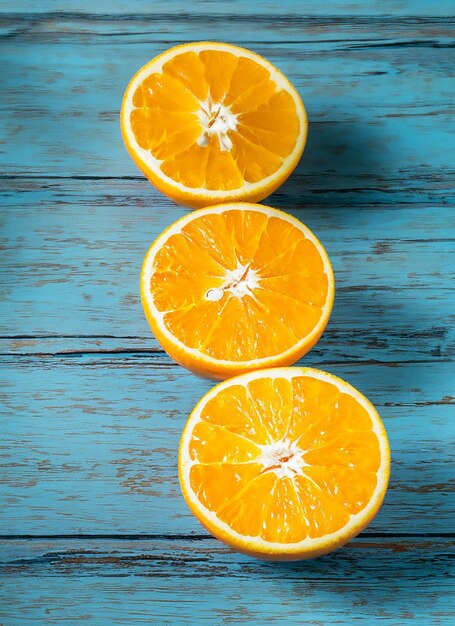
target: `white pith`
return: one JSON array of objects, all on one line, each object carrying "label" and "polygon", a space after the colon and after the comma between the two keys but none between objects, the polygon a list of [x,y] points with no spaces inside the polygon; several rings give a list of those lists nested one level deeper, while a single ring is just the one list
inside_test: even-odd
[{"label": "white pith", "polygon": [[263,472],[268,471],[275,473],[278,478],[288,477],[292,479],[296,475],[302,475],[302,470],[307,464],[304,460],[303,456],[306,452],[299,447],[295,441],[284,438],[275,442],[263,445],[255,444],[261,449],[261,453],[254,461],[263,465]]},{"label": "white pith", "polygon": [[[301,152],[305,143],[307,122],[306,114],[299,96],[292,84],[274,66],[258,55],[246,49],[220,43],[207,42],[198,44],[188,44],[180,46],[178,51],[171,49],[143,67],[133,78],[128,87],[121,111],[122,126],[125,130],[128,141],[139,160],[142,164],[164,182],[180,191],[204,198],[205,197],[221,201],[227,197],[232,198],[253,190],[264,187],[278,178],[295,162],[297,157]],[[160,167],[163,161],[155,158],[150,151],[139,146],[131,127],[131,113],[136,108],[133,104],[133,97],[136,90],[151,73],[161,73],[164,64],[176,55],[191,51],[198,53],[205,50],[224,51],[251,59],[266,68],[270,74],[270,79],[277,85],[277,91],[284,90],[293,98],[300,125],[300,131],[293,150],[283,161],[279,169],[268,177],[254,183],[244,181],[238,189],[222,190],[188,187],[163,173]],[[236,119],[226,106],[223,115],[225,119],[220,121],[213,133],[218,133],[220,140],[220,144],[225,146],[223,150],[229,149],[230,140],[227,134],[229,125],[235,130]],[[211,112],[213,107],[221,105],[201,102],[201,109],[197,114],[202,126],[201,135],[197,141],[198,145],[206,145],[205,141],[208,137],[204,130],[207,121],[202,110],[208,104]]]},{"label": "white pith", "polygon": [[[230,539],[240,548],[270,554],[298,554],[335,544],[350,536],[353,530],[361,526],[363,521],[376,511],[383,497],[384,490],[387,485],[389,470],[389,449],[387,437],[383,424],[373,405],[359,392],[346,382],[328,373],[310,368],[290,367],[271,369],[247,373],[230,379],[215,386],[202,398],[189,417],[181,438],[179,458],[179,473],[185,496],[196,510],[200,511],[202,518],[207,520],[213,528],[214,532]],[[245,536],[238,533],[217,517],[216,513],[204,506],[191,488],[190,477],[191,467],[198,462],[192,460],[189,455],[190,443],[195,426],[201,421],[201,413],[205,406],[221,389],[241,385],[247,386],[250,381],[262,378],[283,378],[288,380],[303,376],[307,376],[334,384],[341,392],[350,394],[369,413],[372,423],[372,430],[377,436],[380,452],[380,465],[377,472],[377,483],[370,500],[362,510],[355,514],[351,514],[348,522],[337,531],[315,538],[308,537],[299,542],[291,543],[268,542],[259,536]],[[304,475],[307,462],[295,458],[301,451],[296,444],[285,439],[262,447],[260,455],[251,462],[261,462],[265,470],[272,465],[268,471],[274,471],[278,479],[285,477],[291,478],[297,474]],[[281,463],[275,469],[273,465],[282,453],[286,455],[294,454],[289,460]]]},{"label": "white pith", "polygon": [[[141,294],[145,297],[153,318],[157,323],[166,339],[177,348],[196,357],[200,361],[210,365],[218,366],[248,367],[252,363],[257,369],[268,364],[271,359],[284,358],[296,352],[312,338],[320,333],[325,325],[332,305],[332,297],[334,280],[332,270],[322,245],[310,230],[300,221],[288,214],[267,206],[244,203],[235,203],[209,207],[191,212],[176,222],[157,238],[150,248],[144,260],[141,275]],[[188,347],[171,333],[167,328],[164,322],[166,311],[161,312],[156,308],[150,289],[150,283],[154,270],[153,264],[156,255],[170,237],[180,232],[186,224],[204,215],[218,214],[233,210],[242,210],[242,209],[260,212],[270,217],[279,218],[290,223],[301,231],[315,246],[320,253],[324,266],[324,271],[328,279],[328,287],[326,301],[322,309],[319,322],[311,332],[290,348],[278,354],[247,361],[217,359],[207,355],[198,349]],[[250,287],[256,288],[260,284],[259,277],[253,273],[253,279],[248,287],[248,280],[241,286],[229,290],[239,298],[248,292],[250,296],[253,292]],[[212,290],[216,293],[212,296],[205,295],[207,299],[215,301],[222,297],[222,287]],[[243,266],[239,266],[234,272],[241,272]]]},{"label": "white pith", "polygon": [[210,301],[217,301],[221,299],[226,291],[230,292],[234,296],[238,298],[242,298],[247,294],[254,299],[254,290],[260,286],[260,277],[257,271],[249,267],[249,265],[238,264],[237,268],[233,270],[226,270],[223,283],[220,287],[209,289],[206,295],[206,299]]},{"label": "white pith", "polygon": [[208,145],[211,136],[217,136],[221,151],[229,151],[232,147],[232,142],[228,134],[229,131],[234,130],[237,126],[237,117],[229,108],[220,103],[212,104],[210,101],[200,102],[201,107],[196,114],[202,127],[202,131],[197,144],[204,147]]}]

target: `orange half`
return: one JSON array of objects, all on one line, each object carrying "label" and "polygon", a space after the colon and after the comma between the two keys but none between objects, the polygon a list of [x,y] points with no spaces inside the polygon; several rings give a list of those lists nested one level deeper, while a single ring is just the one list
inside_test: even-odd
[{"label": "orange half", "polygon": [[259,558],[279,560],[296,560],[319,556],[343,545],[366,527],[379,510],[387,488],[390,466],[390,452],[386,432],[379,416],[370,402],[349,384],[332,375],[315,369],[294,367],[252,372],[219,384],[204,396],[190,415],[182,435],[179,451],[179,474],[182,491],[190,510],[212,534],[237,550]]},{"label": "orange half", "polygon": [[334,299],[334,279],[329,259],[323,247],[311,231],[297,219],[279,210],[261,205],[236,203],[210,207],[189,213],[165,230],[150,247],[143,264],[140,285],[142,304],[151,328],[160,344],[174,360],[198,374],[217,379],[221,379],[254,369],[292,364],[312,348],[321,335],[328,321]]},{"label": "orange half", "polygon": [[282,73],[262,57],[246,49],[224,43],[200,42],[174,47],[153,59],[138,71],[126,89],[121,110],[121,127],[125,145],[136,164],[156,187],[175,201],[194,208],[218,203],[243,200],[258,201],[270,194],[284,182],[296,166],[304,147],[307,134],[307,118],[302,102],[296,90]]}]

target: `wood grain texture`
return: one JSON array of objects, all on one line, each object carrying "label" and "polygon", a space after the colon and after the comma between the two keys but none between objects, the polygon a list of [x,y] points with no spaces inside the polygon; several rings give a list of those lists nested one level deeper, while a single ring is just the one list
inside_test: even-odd
[{"label": "wood grain texture", "polygon": [[[3,249],[3,276],[0,293],[3,302],[0,334],[14,339],[1,343],[0,352],[11,350],[27,352],[30,343],[21,343],[20,336],[30,339],[47,335],[88,336],[108,336],[112,350],[158,349],[145,321],[139,301],[138,278],[143,256],[154,238],[171,222],[186,212],[160,196],[147,182],[135,180],[39,180],[5,180],[1,194],[3,209],[0,217]],[[398,199],[393,204],[382,191],[369,190],[369,199],[356,197],[354,190],[347,201],[341,192],[319,194],[303,189],[299,198],[300,180],[296,179],[268,201],[302,219],[320,238],[332,259],[337,283],[337,293],[333,314],[325,335],[312,354],[324,356],[328,361],[375,360],[390,362],[451,358],[454,350],[453,313],[453,264],[451,260],[454,243],[449,228],[455,217],[448,212],[445,219],[440,218],[449,199],[440,187],[390,194]],[[75,339],[57,349],[75,351],[85,349]],[[36,340],[34,351],[51,352],[56,350]],[[100,350],[97,338],[89,349]]]},{"label": "wood grain texture", "polygon": [[313,561],[289,564],[264,563],[231,553],[229,549],[210,539],[198,540],[116,541],[14,542],[5,545],[2,568],[1,605],[10,625],[38,624],[86,623],[92,626],[151,624],[255,624],[338,625],[367,624],[393,626],[400,624],[450,624],[455,616],[449,597],[452,588],[454,540],[355,539],[343,550]]},{"label": "wood grain texture", "polygon": [[[87,623],[91,626],[150,624],[285,624],[452,625],[454,480],[454,345],[455,297],[453,288],[455,141],[452,122],[455,84],[455,19],[453,1],[439,0],[268,1],[255,6],[249,1],[115,0],[72,4],[61,0],[4,0],[0,8],[2,95],[0,126],[0,395],[2,439],[0,443],[1,560],[0,621],[1,626]],[[148,331],[138,300],[138,271],[146,249],[163,228],[186,211],[156,193],[132,164],[120,140],[118,112],[123,91],[133,72],[153,56],[177,42],[221,38],[263,53],[291,78],[304,99],[310,119],[309,143],[294,175],[268,202],[299,217],[319,236],[331,256],[338,284],[334,312],[323,338],[302,362],[332,371],[353,383],[376,404],[390,434],[393,461],[390,489],[378,516],[362,536],[328,558],[292,565],[265,564],[236,554],[209,537],[188,511],[179,492],[175,453],[183,423],[198,398],[212,386],[171,363]]]},{"label": "wood grain texture", "polygon": [[[84,15],[107,15],[126,14],[133,17],[148,11],[153,15],[164,13],[170,22],[169,14],[174,19],[180,15],[200,15],[215,14],[220,15],[227,21],[234,15],[246,15],[250,17],[262,15],[274,18],[277,14],[284,13],[292,17],[300,13],[306,15],[346,17],[352,19],[359,15],[387,17],[391,15],[406,16],[453,16],[455,12],[451,0],[440,0],[436,3],[432,0],[388,0],[386,6],[382,0],[333,0],[329,3],[322,3],[317,0],[305,0],[305,4],[298,0],[288,0],[284,2],[277,0],[269,0],[254,7],[255,11],[252,16],[252,4],[247,0],[236,0],[228,5],[223,0],[194,0],[190,3],[182,0],[173,0],[171,5],[167,0],[154,0],[153,6],[143,0],[99,0],[95,3],[85,0],[78,0],[77,5],[77,13]],[[0,12],[18,14],[66,12],[72,8],[66,0],[15,0],[3,0]]]},{"label": "wood grain texture", "polygon": [[301,164],[301,171],[324,182],[324,189],[335,174],[342,179],[344,186],[383,186],[391,178],[399,178],[409,186],[415,177],[434,178],[454,175],[450,156],[455,136],[448,131],[450,117],[453,113],[454,21],[448,18],[413,20],[346,20],[345,24],[335,20],[314,24],[298,13],[290,19],[268,18],[258,27],[252,19],[237,23],[234,18],[217,22],[202,16],[193,19],[174,17],[163,22],[149,15],[143,20],[102,17],[92,20],[83,16],[34,19],[16,17],[3,19],[4,40],[1,51],[1,62],[9,69],[3,78],[2,139],[6,148],[14,141],[15,149],[0,152],[0,171],[11,174],[126,176],[139,173],[123,148],[119,130],[118,113],[123,92],[132,74],[148,60],[174,43],[191,40],[216,38],[222,28],[224,39],[244,44],[266,56],[288,75],[300,92],[307,108],[310,121],[309,139]]},{"label": "wood grain texture", "polygon": [[[162,355],[85,355],[69,357],[3,357],[1,363],[2,395],[5,417],[1,455],[1,483],[5,504],[0,527],[0,534],[107,533],[155,533],[199,534],[204,531],[188,510],[180,494],[177,472],[177,449],[181,430],[189,413],[201,395],[213,384],[197,379]],[[453,416],[455,399],[447,394],[447,381],[455,372],[445,362],[384,365],[347,364],[331,365],[305,360],[345,378],[366,394],[377,406],[389,433],[393,462],[390,488],[384,506],[367,532],[445,532],[450,528],[455,504]]]}]

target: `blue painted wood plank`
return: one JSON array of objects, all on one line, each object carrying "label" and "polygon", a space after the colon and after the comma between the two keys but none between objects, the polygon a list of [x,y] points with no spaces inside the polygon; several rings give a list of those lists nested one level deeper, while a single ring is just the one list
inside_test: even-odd
[{"label": "blue painted wood plank", "polygon": [[[248,2],[145,2],[117,0],[78,3],[76,15],[60,0],[36,3],[4,1],[0,21],[3,65],[0,170],[13,180],[2,180],[2,312],[0,348],[1,395],[4,438],[0,447],[0,489],[3,507],[0,534],[149,533],[161,537],[155,541],[77,540],[9,542],[0,546],[3,568],[2,606],[7,624],[139,624],[288,623],[303,624],[450,624],[453,620],[450,593],[450,539],[376,537],[378,533],[445,533],[450,527],[455,506],[453,487],[453,333],[454,297],[449,275],[454,244],[449,212],[454,140],[452,128],[454,20],[436,17],[453,14],[452,2],[394,0],[386,6],[376,0],[326,3],[271,0],[257,10]],[[305,100],[311,121],[308,147],[298,171],[270,202],[299,216],[320,235],[334,261],[339,293],[327,334],[303,362],[319,365],[350,380],[376,402],[389,431],[393,454],[392,482],[383,508],[365,535],[338,553],[311,563],[279,566],[252,562],[206,537],[179,497],[175,450],[184,420],[199,396],[212,385],[171,364],[149,335],[137,298],[137,274],[145,248],[162,228],[182,213],[143,181],[122,148],[118,127],[118,108],[125,83],[138,66],[169,45],[196,38],[218,38],[221,31],[225,40],[242,43],[269,57],[292,78]],[[77,181],[74,176],[111,179]]]},{"label": "blue painted wood plank", "polygon": [[[3,416],[0,480],[3,505],[0,533],[156,533],[201,534],[202,528],[186,508],[178,484],[176,455],[179,437],[187,416],[201,395],[211,387],[212,382],[200,380],[163,356],[82,355],[70,357],[2,357],[1,368]],[[392,367],[379,364],[347,363],[323,367],[353,383],[376,404],[389,432],[393,458],[391,484],[384,506],[368,532],[406,533],[445,532],[450,528],[455,506],[453,489],[455,444],[453,434],[454,393],[451,388],[455,379],[453,363],[401,363]],[[303,363],[317,365],[313,359],[307,357]]]},{"label": "blue painted wood plank", "polygon": [[[201,40],[219,39],[218,25],[224,25],[223,35],[253,42],[274,42],[284,45],[297,42],[320,45],[324,43],[331,44],[326,49],[346,49],[343,45],[356,42],[369,47],[386,47],[392,45],[399,48],[414,47],[449,47],[453,37],[453,15],[423,17],[396,15],[373,17],[358,15],[345,18],[333,14],[313,16],[298,10],[291,15],[285,12],[275,12],[272,18],[266,13],[251,15],[237,12],[227,15],[205,12],[195,14],[191,11],[173,14],[158,12],[118,14],[103,14],[76,12],[16,14],[0,13],[0,32],[18,40],[14,43],[41,44],[58,43],[67,44],[81,44],[81,36],[87,44],[102,43],[102,38],[108,37],[114,43],[167,42],[189,34],[191,25],[197,24],[197,30],[193,27],[189,40],[193,40],[196,34]],[[299,54],[306,54],[303,46]],[[399,49],[395,54],[401,55]]]},{"label": "blue painted wood plank", "polygon": [[3,0],[0,12],[25,13],[68,12],[72,10],[78,13],[97,14],[120,14],[125,13],[132,16],[146,12],[153,14],[163,13],[174,18],[181,14],[217,14],[225,16],[233,14],[248,15],[253,19],[259,15],[275,16],[276,14],[285,13],[293,16],[300,14],[322,16],[347,16],[352,19],[360,15],[373,16],[377,15],[387,17],[391,15],[428,16],[445,16],[454,14],[453,3],[449,0],[440,0],[436,3],[432,0],[389,0],[386,5],[380,0],[333,0],[329,3],[322,3],[318,0],[288,0],[284,2],[277,0],[269,0],[256,6],[247,0],[237,0],[228,4],[221,0],[194,0],[190,3],[179,0],[154,0],[153,5],[143,0],[98,0],[96,4],[86,0],[79,0],[76,7],[71,6],[64,0]]},{"label": "blue painted wood plank", "polygon": [[[452,242],[441,210],[449,199],[445,186],[451,168],[447,124],[450,105],[450,67],[451,24],[404,21],[325,23],[325,29],[304,21],[290,28],[288,21],[242,31],[260,52],[268,51],[300,88],[314,121],[308,147],[298,173],[277,195],[273,204],[292,209],[318,232],[334,261],[339,293],[327,344],[321,343],[311,362],[330,364],[374,385],[378,375],[377,400],[387,410],[407,411],[403,420],[435,403],[441,435],[450,433],[446,413],[451,401],[447,363],[453,346],[448,324],[453,298],[447,279]],[[9,182],[5,230],[9,253],[4,262],[5,335],[41,334],[68,335],[109,335],[116,351],[130,348],[121,337],[147,338],[148,333],[138,304],[136,281],[142,255],[153,237],[182,211],[154,193],[151,187],[139,181],[16,181]],[[131,71],[161,49],[163,36],[179,42],[193,32],[195,21],[178,20],[155,33],[149,24],[144,35],[141,20],[85,20],[82,34],[80,18],[54,17],[49,20],[16,21],[6,20],[10,36],[4,47],[6,63],[17,70],[7,74],[4,129],[22,148],[4,157],[5,172],[16,174],[138,176],[123,150],[118,132],[117,105]],[[84,418],[97,408],[62,392],[81,388],[113,414],[143,411],[145,400],[141,377],[133,373],[133,390],[113,404],[102,382],[118,376],[119,389],[125,386],[124,373],[150,371],[150,382],[169,376],[199,396],[205,383],[194,386],[186,373],[144,354],[83,356],[78,368],[65,369],[70,358],[32,358],[21,340],[10,349],[24,354],[13,376],[13,395],[6,395],[7,410],[26,416],[14,424],[11,441],[19,452],[25,441],[39,439],[59,413],[69,415],[62,423],[62,439],[71,445],[63,454],[72,458],[74,408]],[[57,484],[65,477],[64,493],[50,483],[33,482],[37,469],[24,462],[25,476],[11,485],[31,489],[36,527],[47,527],[49,519],[42,515],[40,502],[56,500],[46,514],[73,529],[102,523],[93,512],[93,503],[107,498],[115,519],[121,488],[143,497],[162,495],[142,470],[129,467],[142,464],[148,448],[140,449],[137,462],[134,442],[132,462],[122,465],[112,501],[108,485],[112,483],[114,460],[109,447],[91,450],[107,461],[111,472],[86,486],[91,490],[79,509],[78,494],[87,477],[98,478],[92,459],[81,465],[82,481],[75,462],[57,464]],[[425,473],[418,462],[415,470],[405,473],[400,488],[409,494],[429,494],[432,508],[439,497],[442,522],[451,502],[445,472]],[[164,415],[187,414],[191,407],[180,408],[180,396],[161,396],[152,401]],[[444,441],[433,441],[425,430],[423,448],[446,459]],[[413,503],[403,509],[401,493],[395,503],[399,523],[416,515]],[[32,409],[15,401],[29,384],[35,378]],[[413,467],[414,441],[406,430],[407,443],[404,447],[405,468]],[[162,445],[168,459],[178,438],[178,427]],[[213,21],[197,19],[201,37],[213,33]],[[423,388],[415,372],[434,372],[429,389]],[[78,448],[80,454],[94,433],[90,419]],[[54,467],[58,452],[52,449],[40,471]],[[86,367],[103,375],[87,384],[84,378]],[[47,367],[50,387],[40,388],[38,378]],[[398,371],[373,361],[399,362]],[[349,201],[333,203],[346,192]],[[18,498],[22,517],[27,505]],[[311,208],[304,200],[319,198]],[[290,44],[282,41],[283,32],[289,34]],[[424,482],[413,484],[414,472]],[[131,425],[135,437],[143,430]],[[38,455],[47,449],[41,440]],[[44,341],[35,351],[47,350]],[[426,90],[415,89],[425,80]],[[39,416],[29,424],[28,414]],[[71,509],[58,509],[67,501]],[[43,405],[51,397],[54,403]]]},{"label": "blue painted wood plank", "polygon": [[155,624],[179,625],[248,624],[342,625],[362,624],[388,626],[411,623],[421,626],[452,624],[455,618],[454,608],[451,602],[454,540],[374,539],[355,539],[343,549],[314,561],[285,564],[264,563],[231,553],[228,548],[213,540],[193,541],[184,540],[130,541],[99,540],[16,542],[0,547],[2,566],[1,610],[8,626],[41,625],[88,623],[92,626]]},{"label": "blue painted wood plank", "polygon": [[[307,107],[310,120],[309,142],[301,164],[301,172],[309,176],[318,176],[325,188],[333,176],[340,176],[346,186],[386,186],[388,179],[398,178],[409,183],[417,176],[430,180],[435,176],[448,176],[454,172],[450,157],[455,142],[450,123],[453,112],[454,22],[443,19],[439,23],[379,24],[366,22],[341,28],[336,22],[317,27],[283,23],[282,32],[273,19],[258,26],[251,22],[240,26],[228,20],[223,25],[223,37],[229,41],[244,43],[275,62],[297,86]],[[1,52],[3,65],[10,68],[3,79],[2,140],[7,148],[0,153],[0,167],[5,174],[82,175],[119,176],[139,174],[122,145],[119,131],[118,114],[123,91],[130,77],[142,64],[172,44],[197,38],[212,38],[219,34],[219,26],[203,19],[166,22],[155,26],[149,17],[145,23],[104,19],[86,24],[73,19],[23,23],[19,20],[5,26],[7,33]]]},{"label": "blue painted wood plank", "polygon": [[[0,325],[0,333],[5,336],[38,335],[95,335],[119,337],[105,349],[158,349],[142,314],[138,293],[138,277],[143,255],[154,238],[172,221],[184,213],[159,195],[147,182],[137,181],[3,181],[1,220],[2,244],[9,252],[2,257],[3,280],[0,291],[3,302]],[[270,200],[274,205],[288,210],[308,224],[320,238],[331,256],[337,281],[337,294],[332,318],[315,354],[329,361],[348,360],[425,360],[453,355],[454,335],[450,317],[453,313],[451,217],[444,209],[450,197],[437,184],[400,195],[398,188],[390,196],[372,189],[368,198],[353,191],[347,204],[342,193],[320,194],[304,190],[299,198],[299,179]],[[83,349],[72,340],[53,346],[35,343],[32,351],[50,352]],[[2,343],[0,351],[27,352],[27,345]],[[95,343],[85,349],[98,349]],[[130,342],[128,337],[144,339]]]},{"label": "blue painted wood plank", "polygon": [[[215,623],[340,624],[451,624],[450,540],[377,538],[377,534],[446,533],[453,518],[454,298],[450,274],[454,240],[449,211],[454,139],[450,123],[453,111],[454,21],[436,16],[453,14],[452,3],[392,1],[386,9],[381,1],[266,2],[253,17],[251,2],[144,2],[118,0],[78,3],[77,16],[61,1],[6,3],[0,9],[14,14],[0,16],[3,68],[0,169],[7,178],[2,181],[2,311],[0,349],[1,396],[4,437],[0,447],[0,490],[3,511],[0,534],[147,533],[161,537],[156,541],[77,540],[8,542],[0,547],[3,558],[3,607],[6,624],[56,624],[83,620],[91,624],[211,624]],[[233,553],[205,535],[180,498],[176,469],[176,449],[184,419],[200,395],[212,385],[171,364],[148,333],[137,298],[137,272],[146,247],[164,226],[183,213],[144,182],[124,151],[118,129],[118,109],[124,85],[136,68],[170,44],[195,39],[217,38],[221,31],[225,40],[242,43],[269,57],[292,78],[305,100],[311,121],[308,147],[298,171],[270,202],[295,213],[321,236],[334,262],[338,288],[335,311],[325,336],[303,363],[318,365],[350,380],[376,402],[390,434],[393,454],[392,482],[383,508],[365,535],[338,553],[315,562],[286,566],[256,563]]]}]

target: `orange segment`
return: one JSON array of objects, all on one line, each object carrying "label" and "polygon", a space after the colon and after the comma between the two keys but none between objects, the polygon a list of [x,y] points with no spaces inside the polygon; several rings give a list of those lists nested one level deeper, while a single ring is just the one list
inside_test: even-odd
[{"label": "orange segment", "polygon": [[293,559],[310,558],[330,551],[344,544],[368,525],[378,511],[386,491],[389,473],[390,455],[386,433],[377,412],[364,396],[344,381],[327,373],[308,368],[278,368],[249,373],[221,383],[204,396],[191,414],[182,435],[179,452],[179,474],[183,494],[192,512],[214,535],[240,551],[262,558]]},{"label": "orange segment", "polygon": [[284,75],[266,60],[248,50],[228,44],[204,42],[174,47],[152,60],[135,75],[126,90],[122,105],[121,126],[125,144],[133,160],[155,186],[176,201],[195,207],[236,200],[260,200],[278,188],[295,168],[305,145],[307,130],[306,114],[298,93]]},{"label": "orange segment", "polygon": [[209,85],[206,79],[204,65],[200,55],[193,51],[189,51],[178,55],[172,56],[163,66],[163,75],[168,75],[172,76],[181,82],[187,91],[189,91],[199,101],[204,101],[208,98]]},{"label": "orange segment", "polygon": [[241,435],[234,433],[223,427],[206,421],[201,421],[195,426],[190,454],[191,458],[199,463],[206,464],[217,463],[245,463],[257,458],[260,451],[258,447],[250,440]]},{"label": "orange segment", "polygon": [[261,415],[258,410],[254,399],[251,395],[246,387],[242,385],[238,385],[234,390],[231,386],[226,390],[220,390],[216,397],[208,401],[204,406],[201,412],[201,419],[209,424],[215,424],[234,434],[238,435],[244,438],[248,444],[252,441],[258,444],[263,445],[271,442],[271,437],[265,422],[261,419]]},{"label": "orange segment", "polygon": [[244,137],[239,132],[232,139],[233,143],[232,154],[245,181],[251,184],[257,181],[272,175],[282,165],[282,158],[277,154],[263,147],[261,147]]},{"label": "orange segment", "polygon": [[204,67],[205,80],[209,90],[210,102],[223,102],[228,93],[233,75],[237,67],[238,61],[238,55],[228,51],[230,46],[223,49],[223,46],[217,49],[208,45],[204,50],[203,46],[198,52],[199,57]]},{"label": "orange segment", "polygon": [[174,224],[157,239],[146,255],[141,276],[141,296],[146,316],[155,335],[166,351],[178,362],[198,373],[213,378],[223,378],[263,366],[267,367],[292,364],[313,346],[324,330],[333,303],[334,283],[329,259],[321,244],[301,222],[275,209],[259,205],[232,204],[211,207],[191,213]]}]

